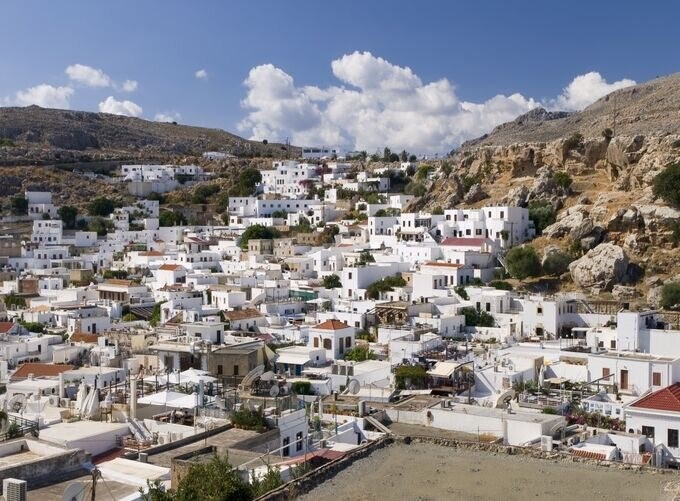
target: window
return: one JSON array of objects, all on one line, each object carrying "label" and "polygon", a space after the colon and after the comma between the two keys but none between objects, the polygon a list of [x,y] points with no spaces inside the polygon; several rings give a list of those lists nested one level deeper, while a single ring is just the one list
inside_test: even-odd
[{"label": "window", "polygon": [[538,306],[537,309],[537,313],[538,315],[542,315],[543,314],[543,310],[542,306]]},{"label": "window", "polygon": [[652,385],[655,386],[661,386],[661,373],[659,372],[653,372],[652,375]]},{"label": "window", "polygon": [[345,344],[347,348],[350,348],[352,345],[352,340],[350,336],[347,336],[346,339]]},{"label": "window", "polygon": [[283,439],[283,456],[289,456],[290,454],[289,446],[290,440],[289,436]]},{"label": "window", "polygon": [[649,438],[654,438],[654,433],[655,431],[654,427],[648,426],[643,426],[641,427],[642,431],[642,434],[648,437]]},{"label": "window", "polygon": [[296,451],[301,451],[303,447],[303,434],[302,432],[298,432],[296,435]]},{"label": "window", "polygon": [[234,365],[233,368],[233,374],[234,376],[238,376],[239,374],[239,367],[238,365]]},{"label": "window", "polygon": [[667,447],[671,447],[676,448],[678,447],[678,441],[679,437],[677,429],[668,429],[667,438]]},{"label": "window", "polygon": [[219,364],[217,366],[217,373],[218,375],[222,375],[223,373],[223,365]]},{"label": "window", "polygon": [[616,348],[616,340],[611,340],[610,343],[610,349],[615,350]]},{"label": "window", "polygon": [[487,302],[485,306],[486,312],[490,312],[491,311],[491,307],[490,303]]},{"label": "window", "polygon": [[608,368],[603,368],[602,371],[602,377],[608,377],[610,374],[610,369]]}]

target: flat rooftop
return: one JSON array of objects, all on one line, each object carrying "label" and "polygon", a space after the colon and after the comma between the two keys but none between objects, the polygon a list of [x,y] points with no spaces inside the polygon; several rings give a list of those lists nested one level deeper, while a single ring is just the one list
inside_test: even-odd
[{"label": "flat rooftop", "polygon": [[652,361],[671,362],[676,360],[680,357],[671,357],[655,355],[648,353],[614,351],[607,351],[609,352],[597,353],[592,354],[595,356],[606,358],[625,359],[629,360],[648,361]]}]

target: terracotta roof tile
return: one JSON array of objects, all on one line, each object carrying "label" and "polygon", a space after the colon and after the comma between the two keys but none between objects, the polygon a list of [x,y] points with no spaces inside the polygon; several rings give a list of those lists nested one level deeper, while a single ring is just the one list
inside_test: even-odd
[{"label": "terracotta roof tile", "polygon": [[231,321],[241,320],[253,318],[259,318],[265,316],[257,310],[252,308],[247,308],[249,309],[241,310],[227,311],[223,314]]},{"label": "terracotta roof tile", "polygon": [[71,342],[96,343],[98,342],[99,335],[82,332],[77,332],[72,334],[69,338]]},{"label": "terracotta roof tile", "polygon": [[349,327],[349,325],[339,320],[335,319],[329,319],[322,323],[321,323],[314,327],[315,329],[328,330],[340,330],[345,329]]},{"label": "terracotta roof tile", "polygon": [[645,396],[630,405],[631,407],[664,411],[680,412],[680,383],[674,383],[674,384]]},{"label": "terracotta roof tile", "polygon": [[53,377],[57,376],[61,373],[74,369],[74,366],[68,365],[59,365],[43,363],[27,363],[20,366],[11,377],[12,380],[26,379],[31,373],[35,378],[46,377]]},{"label": "terracotta roof tile", "polygon": [[6,333],[10,331],[15,325],[15,323],[11,322],[0,322],[0,333]]},{"label": "terracotta roof tile", "polygon": [[159,270],[168,271],[178,271],[183,269],[184,268],[180,265],[176,264],[163,264],[158,268]]}]

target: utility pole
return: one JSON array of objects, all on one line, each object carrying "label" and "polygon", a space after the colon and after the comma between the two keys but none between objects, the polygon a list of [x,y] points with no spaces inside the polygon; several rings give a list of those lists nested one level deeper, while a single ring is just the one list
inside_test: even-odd
[{"label": "utility pole", "polygon": [[92,482],[91,497],[91,501],[95,501],[96,495],[96,486],[98,477],[100,474],[99,468],[95,467],[92,471]]}]

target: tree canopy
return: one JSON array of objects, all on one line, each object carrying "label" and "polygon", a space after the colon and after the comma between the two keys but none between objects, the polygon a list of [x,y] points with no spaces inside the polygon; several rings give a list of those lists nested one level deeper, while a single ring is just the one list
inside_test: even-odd
[{"label": "tree canopy", "polygon": [[541,275],[541,265],[537,253],[533,247],[526,245],[527,246],[514,247],[507,253],[505,258],[508,272],[514,277],[518,279],[523,279]]},{"label": "tree canopy", "polygon": [[77,208],[69,205],[64,205],[59,208],[57,212],[64,225],[64,229],[75,229],[76,225],[78,210]]},{"label": "tree canopy", "polygon": [[330,274],[332,275],[328,275],[323,278],[323,287],[327,289],[339,288],[343,285],[341,285],[341,281],[339,276],[335,274]]},{"label": "tree canopy", "polygon": [[256,224],[248,227],[243,233],[239,244],[242,250],[247,250],[249,239],[272,239],[277,237],[280,235],[279,231],[272,227]]},{"label": "tree canopy", "polygon": [[115,205],[113,201],[105,197],[98,197],[93,200],[89,203],[87,207],[89,215],[96,216],[105,217],[109,215],[114,211]]},{"label": "tree canopy", "polygon": [[654,178],[653,187],[653,193],[655,197],[661,197],[667,204],[680,208],[680,162],[676,162],[667,166],[667,167]]}]

